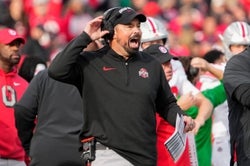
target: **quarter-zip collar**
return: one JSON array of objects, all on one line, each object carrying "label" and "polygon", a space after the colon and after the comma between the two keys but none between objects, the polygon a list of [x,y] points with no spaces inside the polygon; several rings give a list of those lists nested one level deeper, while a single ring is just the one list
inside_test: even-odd
[{"label": "quarter-zip collar", "polygon": [[139,50],[137,53],[130,55],[130,56],[127,60],[122,56],[118,54],[117,54],[111,47],[107,53],[107,55],[110,55],[119,60],[124,62],[128,62],[134,59],[135,59],[138,54]]}]

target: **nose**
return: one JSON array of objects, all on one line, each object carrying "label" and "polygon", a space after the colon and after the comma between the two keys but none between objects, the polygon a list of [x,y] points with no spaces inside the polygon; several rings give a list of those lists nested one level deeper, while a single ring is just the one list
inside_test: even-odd
[{"label": "nose", "polygon": [[142,34],[141,29],[139,27],[135,27],[133,31],[134,34],[137,34],[141,36]]}]

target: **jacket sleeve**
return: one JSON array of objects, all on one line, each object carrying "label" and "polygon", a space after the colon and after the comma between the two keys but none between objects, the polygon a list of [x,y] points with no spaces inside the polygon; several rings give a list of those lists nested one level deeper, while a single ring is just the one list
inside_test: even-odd
[{"label": "jacket sleeve", "polygon": [[36,119],[38,112],[39,96],[42,90],[41,86],[40,86],[42,83],[42,79],[40,78],[42,75],[43,71],[37,74],[35,78],[33,78],[25,92],[21,98],[14,106],[15,123],[18,133],[18,135],[27,154],[28,155],[29,155],[30,143],[33,135],[33,131],[35,126]]},{"label": "jacket sleeve", "polygon": [[35,126],[35,118],[36,116],[31,112],[33,111],[29,110],[26,108],[17,104],[14,106],[15,112],[15,118],[16,126],[18,133],[20,139],[23,147],[27,155],[29,155],[30,144],[33,134],[33,130]]},{"label": "jacket sleeve", "polygon": [[223,83],[220,83],[219,85],[211,89],[208,89],[202,92],[205,97],[212,103],[213,107],[216,107],[221,104],[226,100],[226,93],[224,88]]},{"label": "jacket sleeve", "polygon": [[250,108],[250,99],[249,101],[250,93],[250,85],[249,83],[247,84],[243,84],[241,85],[237,88],[236,89],[233,94],[233,98],[234,98],[238,101],[244,106]]},{"label": "jacket sleeve", "polygon": [[50,65],[48,71],[49,76],[59,81],[70,83],[74,84],[75,81],[81,77],[81,71],[82,71],[77,64],[78,60],[77,60],[80,56],[83,51],[83,49],[87,47],[90,42],[91,44],[91,38],[84,31],[82,34],[75,38],[70,42],[68,44],[55,58]]},{"label": "jacket sleeve", "polygon": [[167,121],[173,126],[175,126],[177,113],[178,114],[185,115],[184,111],[177,105],[177,101],[173,94],[167,81],[166,80],[165,76],[163,71],[162,70],[161,77],[161,85],[158,91],[158,96],[156,102],[156,107],[157,111],[161,117],[162,117]]}]

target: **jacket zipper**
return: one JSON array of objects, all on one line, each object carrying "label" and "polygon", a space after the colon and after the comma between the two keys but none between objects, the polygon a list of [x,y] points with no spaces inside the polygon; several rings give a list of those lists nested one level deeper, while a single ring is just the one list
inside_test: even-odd
[{"label": "jacket zipper", "polygon": [[126,70],[125,76],[126,86],[128,86],[129,82],[128,76],[129,74],[128,66],[128,62],[125,62],[125,66]]}]

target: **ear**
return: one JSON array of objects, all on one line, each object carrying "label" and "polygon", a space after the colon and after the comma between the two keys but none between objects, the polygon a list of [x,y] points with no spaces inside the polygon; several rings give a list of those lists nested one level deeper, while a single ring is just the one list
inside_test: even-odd
[{"label": "ear", "polygon": [[145,48],[145,43],[144,42],[142,43],[141,41],[141,47],[143,51]]},{"label": "ear", "polygon": [[117,31],[117,27],[115,26],[113,30],[113,38],[112,36],[113,40],[115,38],[118,38],[116,37]]}]

